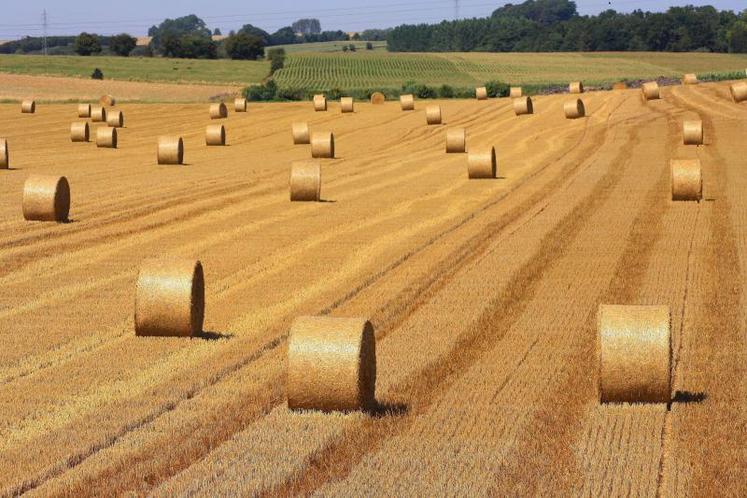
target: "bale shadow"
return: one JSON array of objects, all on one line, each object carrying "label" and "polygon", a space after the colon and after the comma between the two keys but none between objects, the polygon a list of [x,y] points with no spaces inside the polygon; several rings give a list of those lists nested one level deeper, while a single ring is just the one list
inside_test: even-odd
[{"label": "bale shadow", "polygon": [[336,203],[337,201],[338,200],[328,199],[319,199],[319,201],[317,202],[324,203]]},{"label": "bale shadow", "polygon": [[200,339],[210,341],[225,340],[233,338],[236,335],[229,333],[224,333],[209,331],[204,331],[199,334],[195,337]]},{"label": "bale shadow", "polygon": [[377,401],[375,405],[367,410],[366,411],[370,416],[376,418],[393,417],[397,417],[405,415],[409,412],[409,406],[404,403],[380,403]]},{"label": "bale shadow", "polygon": [[677,390],[672,400],[672,403],[691,404],[698,404],[703,402],[708,398],[707,394],[703,392],[699,392],[681,391]]}]

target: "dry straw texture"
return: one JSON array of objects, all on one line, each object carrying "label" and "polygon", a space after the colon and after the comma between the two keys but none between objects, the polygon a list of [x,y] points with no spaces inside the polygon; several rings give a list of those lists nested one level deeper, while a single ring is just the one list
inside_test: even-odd
[{"label": "dry straw texture", "polygon": [[509,96],[511,98],[518,98],[523,96],[523,94],[522,87],[510,87]]},{"label": "dry straw texture", "polygon": [[573,94],[579,94],[584,93],[584,87],[582,82],[578,81],[576,82],[571,82],[569,85],[569,92]]},{"label": "dry straw texture", "polygon": [[405,95],[401,95],[400,98],[401,109],[404,111],[411,111],[415,109],[415,100],[413,94],[407,94]]},{"label": "dry straw texture", "polygon": [[99,102],[102,106],[112,106],[116,105],[116,101],[114,97],[110,95],[104,95],[100,97]]},{"label": "dry straw texture", "polygon": [[247,102],[246,98],[244,98],[238,97],[240,98],[235,98],[234,103],[234,108],[235,112],[246,112],[247,110]]},{"label": "dry straw texture", "polygon": [[671,356],[670,327],[670,312],[668,306],[638,306],[600,305],[598,312],[599,382],[600,402],[669,402],[671,398],[670,376]]},{"label": "dry straw texture", "polygon": [[226,143],[226,136],[225,127],[219,123],[214,125],[207,125],[205,135],[206,145],[211,146],[224,146]]},{"label": "dry straw texture", "polygon": [[350,113],[354,112],[354,101],[352,97],[342,97],[340,101],[341,107],[341,112],[344,113]]},{"label": "dry straw texture", "polygon": [[618,83],[614,83],[612,87],[612,90],[624,90],[628,88],[626,83],[624,82],[616,82]]},{"label": "dry straw texture", "polygon": [[497,163],[495,149],[494,147],[489,147],[476,150],[469,153],[468,158],[468,179],[485,179],[496,178],[497,174]]},{"label": "dry straw texture", "polygon": [[431,105],[426,108],[426,120],[428,125],[437,125],[442,123],[442,118],[441,107],[437,105]]},{"label": "dry straw texture", "polygon": [[117,148],[118,138],[117,128],[105,127],[98,127],[96,130],[96,143],[97,147],[102,148]]},{"label": "dry straw texture", "polygon": [[738,103],[743,101],[747,101],[747,82],[738,82],[730,85],[730,92],[733,100]]},{"label": "dry straw texture", "polygon": [[384,104],[386,100],[386,98],[384,94],[380,92],[375,92],[371,95],[370,100],[371,104],[378,105]]},{"label": "dry straw texture", "polygon": [[226,118],[228,115],[227,106],[222,102],[218,103],[210,104],[209,113],[211,119],[219,119]]},{"label": "dry straw texture", "polygon": [[106,108],[99,106],[93,106],[91,109],[91,120],[94,122],[107,122],[107,115]]},{"label": "dry straw texture", "polygon": [[158,164],[182,164],[184,156],[184,147],[182,137],[159,137],[157,148],[157,158]]},{"label": "dry straw texture", "polygon": [[692,73],[689,73],[684,75],[682,80],[683,84],[687,85],[698,84],[699,82],[697,75]]},{"label": "dry straw texture", "polygon": [[453,128],[446,131],[446,153],[462,153],[466,151],[466,130],[463,128]]},{"label": "dry straw texture", "polygon": [[195,336],[202,333],[204,316],[204,278],[202,264],[198,261],[186,259],[152,258],[144,261],[141,266],[137,283],[135,305],[135,331],[137,336]]},{"label": "dry straw texture", "polygon": [[26,100],[22,102],[21,108],[21,112],[24,113],[35,113],[36,105],[35,106],[35,101],[31,100]]},{"label": "dry straw texture", "polygon": [[645,100],[655,100],[660,98],[660,92],[658,83],[654,81],[650,82],[647,82],[643,84],[641,88],[642,90],[642,94]]},{"label": "dry straw texture", "polygon": [[289,409],[310,409],[328,411],[370,410],[375,407],[376,359],[374,331],[370,321],[360,318],[320,317],[298,317],[291,327],[288,346],[287,396]]},{"label": "dry straw texture", "polygon": [[585,107],[583,101],[580,99],[573,99],[575,100],[568,101],[564,103],[564,112],[567,119],[575,119],[580,118],[585,116]]},{"label": "dry straw texture", "polygon": [[313,132],[311,135],[311,153],[313,158],[335,158],[335,150],[334,135],[330,132],[324,131],[322,132]]},{"label": "dry straw texture", "polygon": [[292,131],[293,143],[297,145],[310,143],[310,132],[309,127],[307,122],[297,122],[292,124]]},{"label": "dry straw texture", "polygon": [[683,141],[684,145],[703,145],[703,125],[701,120],[689,120],[683,122]]},{"label": "dry straw texture", "polygon": [[7,139],[3,138],[0,138],[0,169],[9,169],[9,150],[8,146]]},{"label": "dry straw texture", "polygon": [[479,87],[475,89],[476,99],[479,100],[486,100],[488,99],[488,95],[486,87]]},{"label": "dry straw texture", "polygon": [[90,133],[89,132],[89,127],[88,123],[84,121],[85,122],[75,122],[71,124],[70,133],[72,142],[88,142]]},{"label": "dry straw texture", "polygon": [[512,103],[515,114],[517,115],[533,114],[533,104],[532,99],[528,96],[524,97],[514,98]]},{"label": "dry straw texture", "polygon": [[89,118],[91,115],[91,105],[89,104],[79,104],[77,109],[78,115],[78,117],[83,118]]},{"label": "dry straw texture", "polygon": [[670,161],[672,192],[672,201],[700,201],[702,198],[702,181],[701,164],[698,159],[674,159]]},{"label": "dry straw texture", "polygon": [[294,162],[291,167],[289,182],[290,198],[291,201],[319,201],[321,189],[321,167],[319,163],[314,161],[302,161],[300,162]]},{"label": "dry straw texture", "polygon": [[325,96],[321,94],[316,94],[313,98],[313,103],[315,111],[319,112],[327,110],[327,101]]},{"label": "dry straw texture", "polygon": [[63,222],[68,220],[70,204],[70,189],[68,180],[64,177],[41,175],[32,175],[25,181],[22,204],[23,213],[25,220]]},{"label": "dry straw texture", "polygon": [[110,111],[107,116],[107,125],[110,127],[119,128],[124,126],[124,116],[122,111]]}]

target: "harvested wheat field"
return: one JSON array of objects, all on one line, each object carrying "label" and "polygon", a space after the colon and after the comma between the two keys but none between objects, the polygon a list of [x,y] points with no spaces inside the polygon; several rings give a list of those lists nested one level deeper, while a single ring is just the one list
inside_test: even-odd
[{"label": "harvested wheat field", "polygon": [[[11,167],[0,174],[0,495],[277,496],[294,495],[407,496],[747,496],[747,195],[747,106],[731,101],[728,84],[661,87],[661,99],[644,102],[638,90],[584,93],[585,119],[566,120],[562,109],[568,95],[533,97],[534,114],[516,116],[510,99],[440,101],[443,124],[427,126],[424,101],[403,113],[398,103],[355,102],[355,113],[341,114],[338,101],[317,113],[310,102],[255,105],[222,121],[231,136],[226,147],[206,147],[207,104],[129,104],[116,102],[127,118],[116,149],[70,141],[70,123],[78,118],[76,104],[38,104],[35,114],[21,114],[17,104],[0,105],[0,136],[8,140]],[[286,389],[289,330],[299,316],[369,319],[375,334],[376,406],[367,412],[289,411]],[[600,304],[667,306],[671,313],[672,403],[600,403],[596,316]],[[202,264],[204,275],[204,331],[191,337],[136,336],[134,310],[138,274],[145,259],[163,256]],[[335,159],[321,159],[321,202],[289,202],[290,165],[311,159],[310,145],[293,145],[292,122],[335,134]],[[30,174],[65,176],[70,186],[69,223],[26,222],[21,211],[24,183]],[[444,137],[448,128],[465,128],[470,150],[496,149],[498,178],[469,179],[466,154],[445,154]],[[702,165],[703,201],[672,201],[670,159],[699,159]],[[184,138],[184,165],[157,165],[156,148],[159,136]],[[703,120],[705,145],[683,145],[682,121]]]}]

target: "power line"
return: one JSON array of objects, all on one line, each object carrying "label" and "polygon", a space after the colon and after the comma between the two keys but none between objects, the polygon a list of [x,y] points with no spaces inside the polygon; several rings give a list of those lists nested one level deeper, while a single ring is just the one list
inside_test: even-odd
[{"label": "power line", "polygon": [[47,56],[48,54],[47,39],[47,30],[48,22],[46,9],[44,9],[42,14],[43,34],[43,55]]}]

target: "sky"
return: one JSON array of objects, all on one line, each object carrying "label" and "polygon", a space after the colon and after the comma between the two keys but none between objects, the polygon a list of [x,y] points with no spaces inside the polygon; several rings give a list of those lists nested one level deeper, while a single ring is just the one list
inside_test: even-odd
[{"label": "sky", "polygon": [[[0,18],[0,40],[16,39],[26,35],[37,36],[42,34],[42,12],[46,8],[48,19],[48,34],[75,34],[85,31],[106,35],[127,32],[136,36],[146,34],[149,27],[168,17],[172,18],[194,13],[203,18],[211,29],[220,28],[224,33],[248,23],[272,32],[302,17],[314,17],[320,19],[323,30],[360,31],[367,28],[385,28],[407,23],[433,23],[456,17],[455,6],[456,0],[411,0],[407,2],[392,0],[307,0],[303,3],[296,0],[251,1],[241,0],[128,0],[120,2],[97,2],[89,0],[69,0],[53,2],[46,0],[3,0],[7,3]],[[595,14],[610,7],[623,13],[636,9],[662,11],[673,5],[712,5],[718,9],[740,11],[746,8],[744,0],[576,0],[579,12],[583,14]],[[459,18],[488,17],[492,11],[507,2],[480,0],[459,0]],[[516,4],[523,0],[512,0]]]}]

